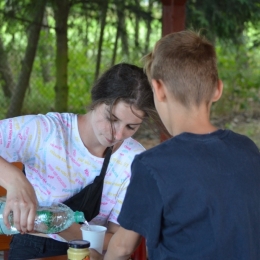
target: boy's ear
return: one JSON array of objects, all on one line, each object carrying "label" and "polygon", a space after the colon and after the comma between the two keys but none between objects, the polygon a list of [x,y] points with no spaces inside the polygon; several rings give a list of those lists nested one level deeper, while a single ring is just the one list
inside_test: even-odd
[{"label": "boy's ear", "polygon": [[217,88],[215,90],[214,97],[213,95],[212,102],[215,102],[219,100],[222,94],[223,90],[223,82],[220,80],[218,80]]},{"label": "boy's ear", "polygon": [[153,89],[154,94],[159,102],[160,102],[164,101],[166,96],[165,93],[165,87],[162,81],[160,80],[152,79],[152,83]]}]

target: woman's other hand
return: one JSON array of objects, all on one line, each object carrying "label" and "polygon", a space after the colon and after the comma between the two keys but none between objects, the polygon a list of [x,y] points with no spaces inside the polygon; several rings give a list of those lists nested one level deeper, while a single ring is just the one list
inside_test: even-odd
[{"label": "woman's other hand", "polygon": [[81,225],[76,223],[73,223],[70,227],[65,230],[62,231],[57,234],[63,238],[68,241],[78,239],[82,239],[82,235],[81,228],[80,230]]}]

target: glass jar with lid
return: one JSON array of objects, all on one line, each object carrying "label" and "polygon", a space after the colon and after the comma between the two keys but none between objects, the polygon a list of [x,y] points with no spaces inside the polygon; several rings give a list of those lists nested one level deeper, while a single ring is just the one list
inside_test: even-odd
[{"label": "glass jar with lid", "polygon": [[90,260],[90,251],[89,253],[90,242],[85,240],[72,240],[68,242],[69,249],[67,250],[68,260]]}]

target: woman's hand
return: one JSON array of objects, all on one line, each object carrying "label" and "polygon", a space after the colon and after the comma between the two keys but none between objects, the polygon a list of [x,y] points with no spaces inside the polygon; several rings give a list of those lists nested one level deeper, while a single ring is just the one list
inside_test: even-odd
[{"label": "woman's hand", "polygon": [[103,255],[98,252],[94,249],[90,249],[92,248],[88,249],[90,250],[90,260],[103,260],[104,256],[103,258]]},{"label": "woman's hand", "polygon": [[0,158],[0,173],[1,184],[7,191],[6,199],[6,203],[3,216],[5,225],[10,228],[10,224],[8,220],[8,217],[11,211],[13,212],[13,217],[14,225],[19,232],[24,233],[33,231],[34,227],[34,223],[36,211],[38,204],[36,196],[34,189],[30,183],[26,178],[22,171],[15,166],[9,163],[2,158]]}]

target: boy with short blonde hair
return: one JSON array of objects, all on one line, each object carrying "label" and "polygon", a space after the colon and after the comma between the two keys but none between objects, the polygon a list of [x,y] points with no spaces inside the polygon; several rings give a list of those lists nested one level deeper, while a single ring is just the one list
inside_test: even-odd
[{"label": "boy with short blonde hair", "polygon": [[153,88],[155,105],[164,125],[173,137],[159,145],[137,156],[132,164],[132,176],[118,220],[121,226],[110,242],[105,258],[107,260],[127,259],[131,253],[137,246],[141,236],[145,236],[149,254],[149,260],[232,260],[260,260],[260,158],[259,151],[253,141],[246,137],[227,130],[218,129],[210,121],[210,110],[212,103],[217,101],[221,97],[223,85],[218,76],[215,50],[211,43],[201,36],[191,31],[183,31],[165,36],[157,42],[154,49],[145,59],[145,68]]},{"label": "boy with short blonde hair", "polygon": [[181,31],[183,32],[166,35],[162,40],[157,42],[153,51],[144,58],[145,62],[145,67],[146,73],[150,81],[153,79],[163,81],[175,98],[186,106],[194,105],[198,105],[204,100],[207,104],[211,100],[213,91],[216,87],[219,80],[216,61],[216,55],[214,47],[204,37],[199,37],[196,33],[189,31]]}]

